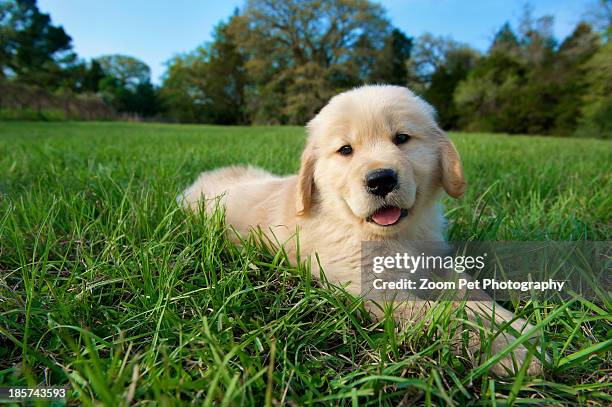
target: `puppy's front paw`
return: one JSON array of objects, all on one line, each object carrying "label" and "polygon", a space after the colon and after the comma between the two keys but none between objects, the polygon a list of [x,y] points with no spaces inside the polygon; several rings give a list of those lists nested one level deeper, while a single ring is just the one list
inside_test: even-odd
[{"label": "puppy's front paw", "polygon": [[[521,345],[503,358],[499,362],[492,366],[490,372],[494,375],[500,377],[507,377],[516,375],[525,363],[529,350]],[[530,376],[541,376],[543,373],[543,366],[539,359],[537,359],[536,355],[533,355],[528,365],[526,373]]]},{"label": "puppy's front paw", "polygon": [[[516,375],[526,361],[530,351],[524,345],[519,345],[517,348],[502,358],[499,362],[492,366],[490,372],[494,375],[501,377],[507,377]],[[526,372],[530,376],[539,376],[543,374],[543,366],[537,354],[532,354]],[[501,335],[495,339],[492,345],[492,356],[502,351],[511,343],[516,339],[503,335]],[[542,353],[539,347],[536,347],[538,353]]]}]

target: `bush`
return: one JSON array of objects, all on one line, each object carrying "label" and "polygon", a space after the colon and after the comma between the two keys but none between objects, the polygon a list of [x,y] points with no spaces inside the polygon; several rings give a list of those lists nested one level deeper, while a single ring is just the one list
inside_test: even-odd
[{"label": "bush", "polygon": [[101,98],[94,94],[76,94],[70,91],[64,91],[52,92],[36,86],[21,84],[8,81],[0,81],[0,120],[25,120],[48,121],[77,120],[106,120],[116,118],[115,112],[103,102]]}]

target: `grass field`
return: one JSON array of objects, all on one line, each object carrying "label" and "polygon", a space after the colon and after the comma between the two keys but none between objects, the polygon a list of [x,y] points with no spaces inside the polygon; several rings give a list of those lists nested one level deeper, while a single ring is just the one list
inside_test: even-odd
[{"label": "grass field", "polygon": [[[551,357],[544,376],[495,379],[449,352],[448,326],[457,323],[457,311],[441,303],[429,323],[395,329],[391,321],[374,322],[363,311],[362,302],[339,289],[319,286],[308,277],[307,269],[290,265],[281,253],[271,253],[253,238],[237,249],[224,239],[222,215],[203,220],[177,209],[174,196],[203,170],[234,163],[251,163],[281,174],[296,172],[304,131],[296,127],[228,127],[111,123],[0,123],[0,385],[71,384],[73,403],[115,405],[157,400],[163,405],[184,403],[224,405],[326,404],[337,405],[413,405],[556,404],[611,405],[611,304],[578,299],[566,304],[539,303],[505,304],[545,330],[540,341]],[[463,201],[446,201],[450,240],[609,240],[612,209],[610,170],[612,143],[605,141],[475,134],[452,134],[464,162],[469,189]]]}]

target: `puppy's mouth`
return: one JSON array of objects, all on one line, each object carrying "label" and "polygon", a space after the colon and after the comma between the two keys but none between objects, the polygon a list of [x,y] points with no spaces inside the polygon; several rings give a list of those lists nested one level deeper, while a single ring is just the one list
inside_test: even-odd
[{"label": "puppy's mouth", "polygon": [[408,209],[391,206],[387,206],[380,208],[365,219],[369,222],[374,223],[380,226],[392,226],[397,224],[404,218],[408,216]]}]

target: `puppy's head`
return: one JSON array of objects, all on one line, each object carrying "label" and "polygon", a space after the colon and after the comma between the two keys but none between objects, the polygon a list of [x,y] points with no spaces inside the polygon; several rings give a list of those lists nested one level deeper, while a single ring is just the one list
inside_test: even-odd
[{"label": "puppy's head", "polygon": [[323,212],[360,226],[366,234],[384,237],[400,233],[418,218],[419,210],[432,203],[442,187],[449,195],[459,198],[463,193],[466,186],[458,153],[449,139],[436,125],[432,107],[405,88],[396,86],[365,86],[335,96],[307,126],[309,137],[303,154],[298,183],[297,210],[300,215],[308,213],[315,193]]}]

